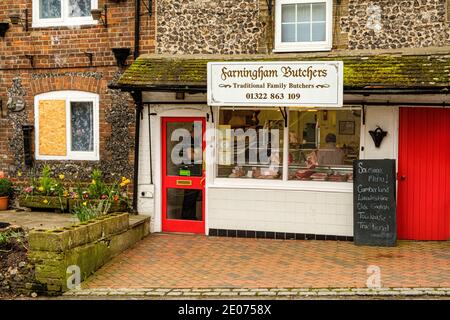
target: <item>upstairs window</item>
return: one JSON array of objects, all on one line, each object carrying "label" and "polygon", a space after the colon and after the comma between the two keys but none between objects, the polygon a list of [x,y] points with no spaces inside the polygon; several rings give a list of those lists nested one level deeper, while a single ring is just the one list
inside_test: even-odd
[{"label": "upstairs window", "polygon": [[33,27],[67,26],[73,26],[91,24],[96,24],[97,22],[91,17],[91,9],[98,9],[98,0],[33,0]]},{"label": "upstairs window", "polygon": [[322,51],[331,50],[332,43],[331,39],[332,17],[332,0],[280,0],[276,2],[276,8],[275,45],[275,51],[283,52],[308,51]]}]

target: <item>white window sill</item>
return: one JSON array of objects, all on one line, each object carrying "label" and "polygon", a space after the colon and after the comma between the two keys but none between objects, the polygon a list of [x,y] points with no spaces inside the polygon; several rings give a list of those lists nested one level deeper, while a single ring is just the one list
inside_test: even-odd
[{"label": "white window sill", "polygon": [[326,51],[331,51],[333,47],[329,46],[324,47],[320,46],[316,47],[311,46],[305,47],[299,47],[300,45],[299,46],[291,47],[277,47],[272,50],[273,53],[277,53],[296,52],[307,52]]},{"label": "white window sill", "polygon": [[100,160],[98,156],[90,156],[80,157],[82,156],[76,157],[70,157],[50,156],[36,156],[36,160],[44,161],[98,161]]},{"label": "white window sill", "polygon": [[42,28],[63,27],[70,27],[75,28],[79,26],[94,26],[98,25],[98,21],[96,20],[90,20],[88,21],[81,21],[77,22],[73,21],[67,22],[62,22],[44,23],[40,22],[32,23],[32,28]]},{"label": "white window sill", "polygon": [[216,188],[239,189],[279,190],[300,191],[329,192],[349,193],[353,193],[353,183],[349,182],[334,182],[312,181],[291,181],[255,179],[225,178],[215,178],[212,184],[207,184],[206,188]]}]

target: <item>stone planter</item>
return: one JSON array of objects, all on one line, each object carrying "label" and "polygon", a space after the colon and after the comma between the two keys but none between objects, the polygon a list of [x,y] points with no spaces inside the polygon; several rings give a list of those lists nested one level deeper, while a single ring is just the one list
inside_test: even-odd
[{"label": "stone planter", "polygon": [[29,234],[29,258],[35,265],[35,273],[37,282],[42,285],[46,293],[50,295],[57,295],[68,290],[68,280],[74,271],[73,267],[76,266],[81,273],[81,281],[85,280],[103,265],[117,255],[133,245],[149,233],[149,217],[141,218],[138,224],[130,224],[128,213],[114,213],[74,225],[52,230],[32,230]]},{"label": "stone planter", "polygon": [[[127,207],[127,203],[122,201],[113,202],[115,201],[113,201],[108,211],[108,213],[119,212],[126,212],[128,208]],[[82,205],[82,203],[86,201],[88,204],[93,205],[97,204],[101,200],[88,200],[72,199],[68,199],[68,203],[70,210],[80,205]]]},{"label": "stone planter", "polygon": [[2,211],[7,210],[8,206],[9,197],[7,196],[0,196],[0,211]]},{"label": "stone planter", "polygon": [[68,210],[68,203],[67,199],[63,197],[49,196],[19,196],[19,206],[26,207],[34,209],[47,209],[65,212],[69,211]]}]

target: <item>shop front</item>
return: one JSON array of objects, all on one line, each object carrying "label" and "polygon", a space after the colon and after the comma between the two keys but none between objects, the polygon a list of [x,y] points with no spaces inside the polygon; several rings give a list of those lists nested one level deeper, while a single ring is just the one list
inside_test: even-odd
[{"label": "shop front", "polygon": [[[386,73],[383,85],[372,87],[375,72],[388,69],[384,64],[393,62],[373,57],[370,65],[366,59],[333,57],[333,59],[314,61],[256,59],[232,62],[221,59],[172,59],[159,56],[142,56],[123,75],[118,84],[122,89],[142,92],[142,108],[139,145],[138,192],[138,209],[140,213],[152,215],[152,232],[185,232],[219,236],[288,239],[353,240],[354,215],[353,162],[359,159],[396,159],[398,173],[397,208],[398,239],[447,240],[450,236],[450,140],[449,110],[442,107],[448,102],[448,94],[435,84],[421,91],[409,87],[396,88],[395,84],[403,73],[408,74],[411,70],[397,69],[397,74]],[[387,134],[377,145],[370,133],[378,128]],[[398,61],[403,67],[406,61]]]}]

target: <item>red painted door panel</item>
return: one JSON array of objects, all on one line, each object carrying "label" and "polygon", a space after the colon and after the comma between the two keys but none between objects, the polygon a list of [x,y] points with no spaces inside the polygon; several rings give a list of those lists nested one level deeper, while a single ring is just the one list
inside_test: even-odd
[{"label": "red painted door panel", "polygon": [[[204,137],[206,123],[204,118],[182,117],[183,118],[164,117],[162,121],[162,228],[163,232],[183,232],[205,234],[205,190],[204,186],[205,182],[204,159],[205,142]],[[186,152],[191,154],[191,159],[182,160]],[[188,147],[181,147],[180,143],[186,138]]]},{"label": "red painted door panel", "polygon": [[397,212],[398,238],[412,240],[446,240],[450,238],[450,109],[436,108],[413,108],[400,108],[399,147],[398,192],[398,207]]}]

